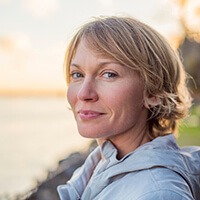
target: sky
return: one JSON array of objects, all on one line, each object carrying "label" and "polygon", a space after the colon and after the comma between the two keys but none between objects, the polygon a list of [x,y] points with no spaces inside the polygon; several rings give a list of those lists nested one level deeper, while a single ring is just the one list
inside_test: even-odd
[{"label": "sky", "polygon": [[101,15],[127,15],[132,16],[148,24],[157,30],[166,37],[169,38],[176,36],[181,35],[181,29],[178,20],[177,9],[172,5],[172,1],[168,0],[81,0],[0,0],[0,71],[0,94],[2,91],[25,90],[65,90],[66,86],[63,73],[63,60],[65,50],[70,39],[78,27],[92,18]]}]

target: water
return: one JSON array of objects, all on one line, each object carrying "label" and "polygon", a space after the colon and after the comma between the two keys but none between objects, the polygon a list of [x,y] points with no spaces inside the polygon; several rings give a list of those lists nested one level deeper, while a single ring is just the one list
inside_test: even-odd
[{"label": "water", "polygon": [[13,98],[5,97],[1,97],[0,100],[0,195],[7,193],[12,195],[18,193],[22,193],[33,187],[37,180],[43,178],[45,175],[46,170],[56,167],[57,161],[63,158],[73,151],[83,150],[88,144],[89,140],[83,138],[77,133],[76,125],[71,112],[68,109],[66,99],[61,97],[45,97],[41,98],[31,97],[18,97]]}]

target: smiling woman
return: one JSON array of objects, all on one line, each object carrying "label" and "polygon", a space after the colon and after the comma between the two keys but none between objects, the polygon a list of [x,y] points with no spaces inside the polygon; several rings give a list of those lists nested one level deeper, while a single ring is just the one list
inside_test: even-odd
[{"label": "smiling woman", "polygon": [[107,17],[98,18],[82,27],[73,38],[68,48],[65,59],[65,64],[68,87],[67,97],[77,123],[79,133],[84,137],[96,139],[98,143],[98,147],[87,158],[84,165],[76,171],[74,175],[68,183],[57,188],[61,199],[104,200],[110,199],[123,200],[153,200],[157,199],[186,200],[198,199],[200,195],[200,147],[181,149],[177,146],[174,135],[177,130],[178,121],[187,116],[191,103],[191,98],[186,85],[187,77],[181,62],[177,54],[159,33],[148,26],[134,19],[127,17]]}]

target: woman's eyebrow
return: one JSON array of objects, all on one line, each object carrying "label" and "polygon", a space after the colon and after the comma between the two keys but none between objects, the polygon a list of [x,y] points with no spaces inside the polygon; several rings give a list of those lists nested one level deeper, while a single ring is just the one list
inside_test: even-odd
[{"label": "woman's eyebrow", "polygon": [[119,66],[119,63],[115,61],[103,61],[105,62],[101,62],[97,65],[101,67],[107,65],[114,64],[118,64]]},{"label": "woman's eyebrow", "polygon": [[79,65],[75,63],[71,63],[70,66],[71,67],[81,68],[80,67]]},{"label": "woman's eyebrow", "polygon": [[[96,65],[98,68],[107,67],[105,66],[113,64],[116,65],[122,65],[118,62],[116,61],[111,61],[113,60],[109,61],[103,61],[96,64]],[[79,69],[82,67],[80,65],[75,63],[71,63],[70,66],[71,67],[75,67]]]}]

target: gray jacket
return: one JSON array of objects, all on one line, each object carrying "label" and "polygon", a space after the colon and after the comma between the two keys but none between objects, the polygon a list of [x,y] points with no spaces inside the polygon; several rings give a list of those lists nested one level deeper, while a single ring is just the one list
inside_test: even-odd
[{"label": "gray jacket", "polygon": [[[116,159],[117,149],[108,141],[103,144],[102,149],[98,147],[90,154],[86,160],[84,165],[75,172],[70,181],[67,184],[58,186],[58,192],[61,200],[144,200],[200,200],[200,147],[188,147],[180,149],[177,145],[173,134],[169,134],[171,135],[159,137],[148,143],[141,146],[131,153],[127,155],[120,160]],[[104,160],[101,160],[101,150],[104,156]]]}]

